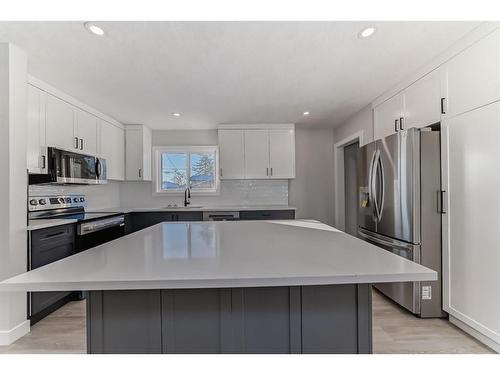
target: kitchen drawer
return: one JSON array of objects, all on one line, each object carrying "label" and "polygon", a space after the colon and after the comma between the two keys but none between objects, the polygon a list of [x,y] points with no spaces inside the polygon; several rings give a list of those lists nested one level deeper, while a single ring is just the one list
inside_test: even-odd
[{"label": "kitchen drawer", "polygon": [[71,224],[36,230],[31,232],[31,238],[30,265],[30,269],[34,269],[72,255],[75,253],[75,224]]},{"label": "kitchen drawer", "polygon": [[291,219],[295,219],[295,210],[261,210],[259,211],[240,211],[240,220],[274,220]]}]

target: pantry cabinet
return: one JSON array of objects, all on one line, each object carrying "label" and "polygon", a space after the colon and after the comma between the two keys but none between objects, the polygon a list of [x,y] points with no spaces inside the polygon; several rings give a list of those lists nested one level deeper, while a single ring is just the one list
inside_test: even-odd
[{"label": "pantry cabinet", "polygon": [[152,156],[152,134],[150,129],[142,125],[127,125],[125,131],[125,172],[126,180],[139,181],[151,181],[152,177],[151,164]]},{"label": "pantry cabinet", "polygon": [[27,120],[27,165],[29,173],[46,173],[47,155],[46,140],[45,117],[46,96],[45,92],[31,85],[28,85]]},{"label": "pantry cabinet", "polygon": [[221,179],[284,179],[295,178],[295,133],[293,125],[281,124],[279,125],[225,125],[219,129],[219,139]]},{"label": "pantry cabinet", "polygon": [[228,129],[226,130],[219,130],[218,134],[219,146],[220,152],[219,152],[220,174],[220,179],[245,179],[244,139],[244,130],[234,129]]},{"label": "pantry cabinet", "polygon": [[107,178],[111,180],[125,180],[125,131],[121,128],[101,119],[100,123],[99,136],[100,147],[99,148],[101,157],[105,158],[107,163]]}]

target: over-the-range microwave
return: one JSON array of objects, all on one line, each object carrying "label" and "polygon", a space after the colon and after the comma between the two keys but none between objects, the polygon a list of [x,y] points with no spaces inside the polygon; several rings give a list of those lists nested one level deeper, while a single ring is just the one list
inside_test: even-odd
[{"label": "over-the-range microwave", "polygon": [[44,183],[49,184],[107,184],[106,160],[103,158],[67,151],[51,147],[47,148],[47,174],[29,174],[29,184],[40,184]]}]

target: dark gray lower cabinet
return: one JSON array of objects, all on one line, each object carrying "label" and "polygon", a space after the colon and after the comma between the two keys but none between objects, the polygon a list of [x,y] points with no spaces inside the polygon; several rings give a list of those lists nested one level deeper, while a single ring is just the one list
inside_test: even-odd
[{"label": "dark gray lower cabinet", "polygon": [[133,232],[155,225],[162,222],[185,221],[203,221],[203,215],[201,211],[190,211],[188,212],[134,212],[130,213],[130,231]]},{"label": "dark gray lower cabinet", "polygon": [[91,291],[87,303],[87,342],[89,353],[334,353],[372,353],[371,320],[371,286],[367,284],[344,285],[242,288],[111,291]]}]

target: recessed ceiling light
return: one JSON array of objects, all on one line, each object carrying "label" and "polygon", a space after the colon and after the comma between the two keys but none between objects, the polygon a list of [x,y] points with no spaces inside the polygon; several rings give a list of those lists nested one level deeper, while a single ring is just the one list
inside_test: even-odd
[{"label": "recessed ceiling light", "polygon": [[172,113],[172,115],[176,117],[180,117],[182,115],[180,113],[176,112]]},{"label": "recessed ceiling light", "polygon": [[88,31],[94,35],[103,36],[105,35],[105,31],[100,27],[90,22],[86,22],[84,25],[87,30]]},{"label": "recessed ceiling light", "polygon": [[311,114],[310,113],[309,111],[304,111],[303,114],[303,116],[307,116]]},{"label": "recessed ceiling light", "polygon": [[358,37],[361,38],[367,38],[371,36],[375,33],[377,29],[373,26],[370,26],[365,28],[358,33]]}]

